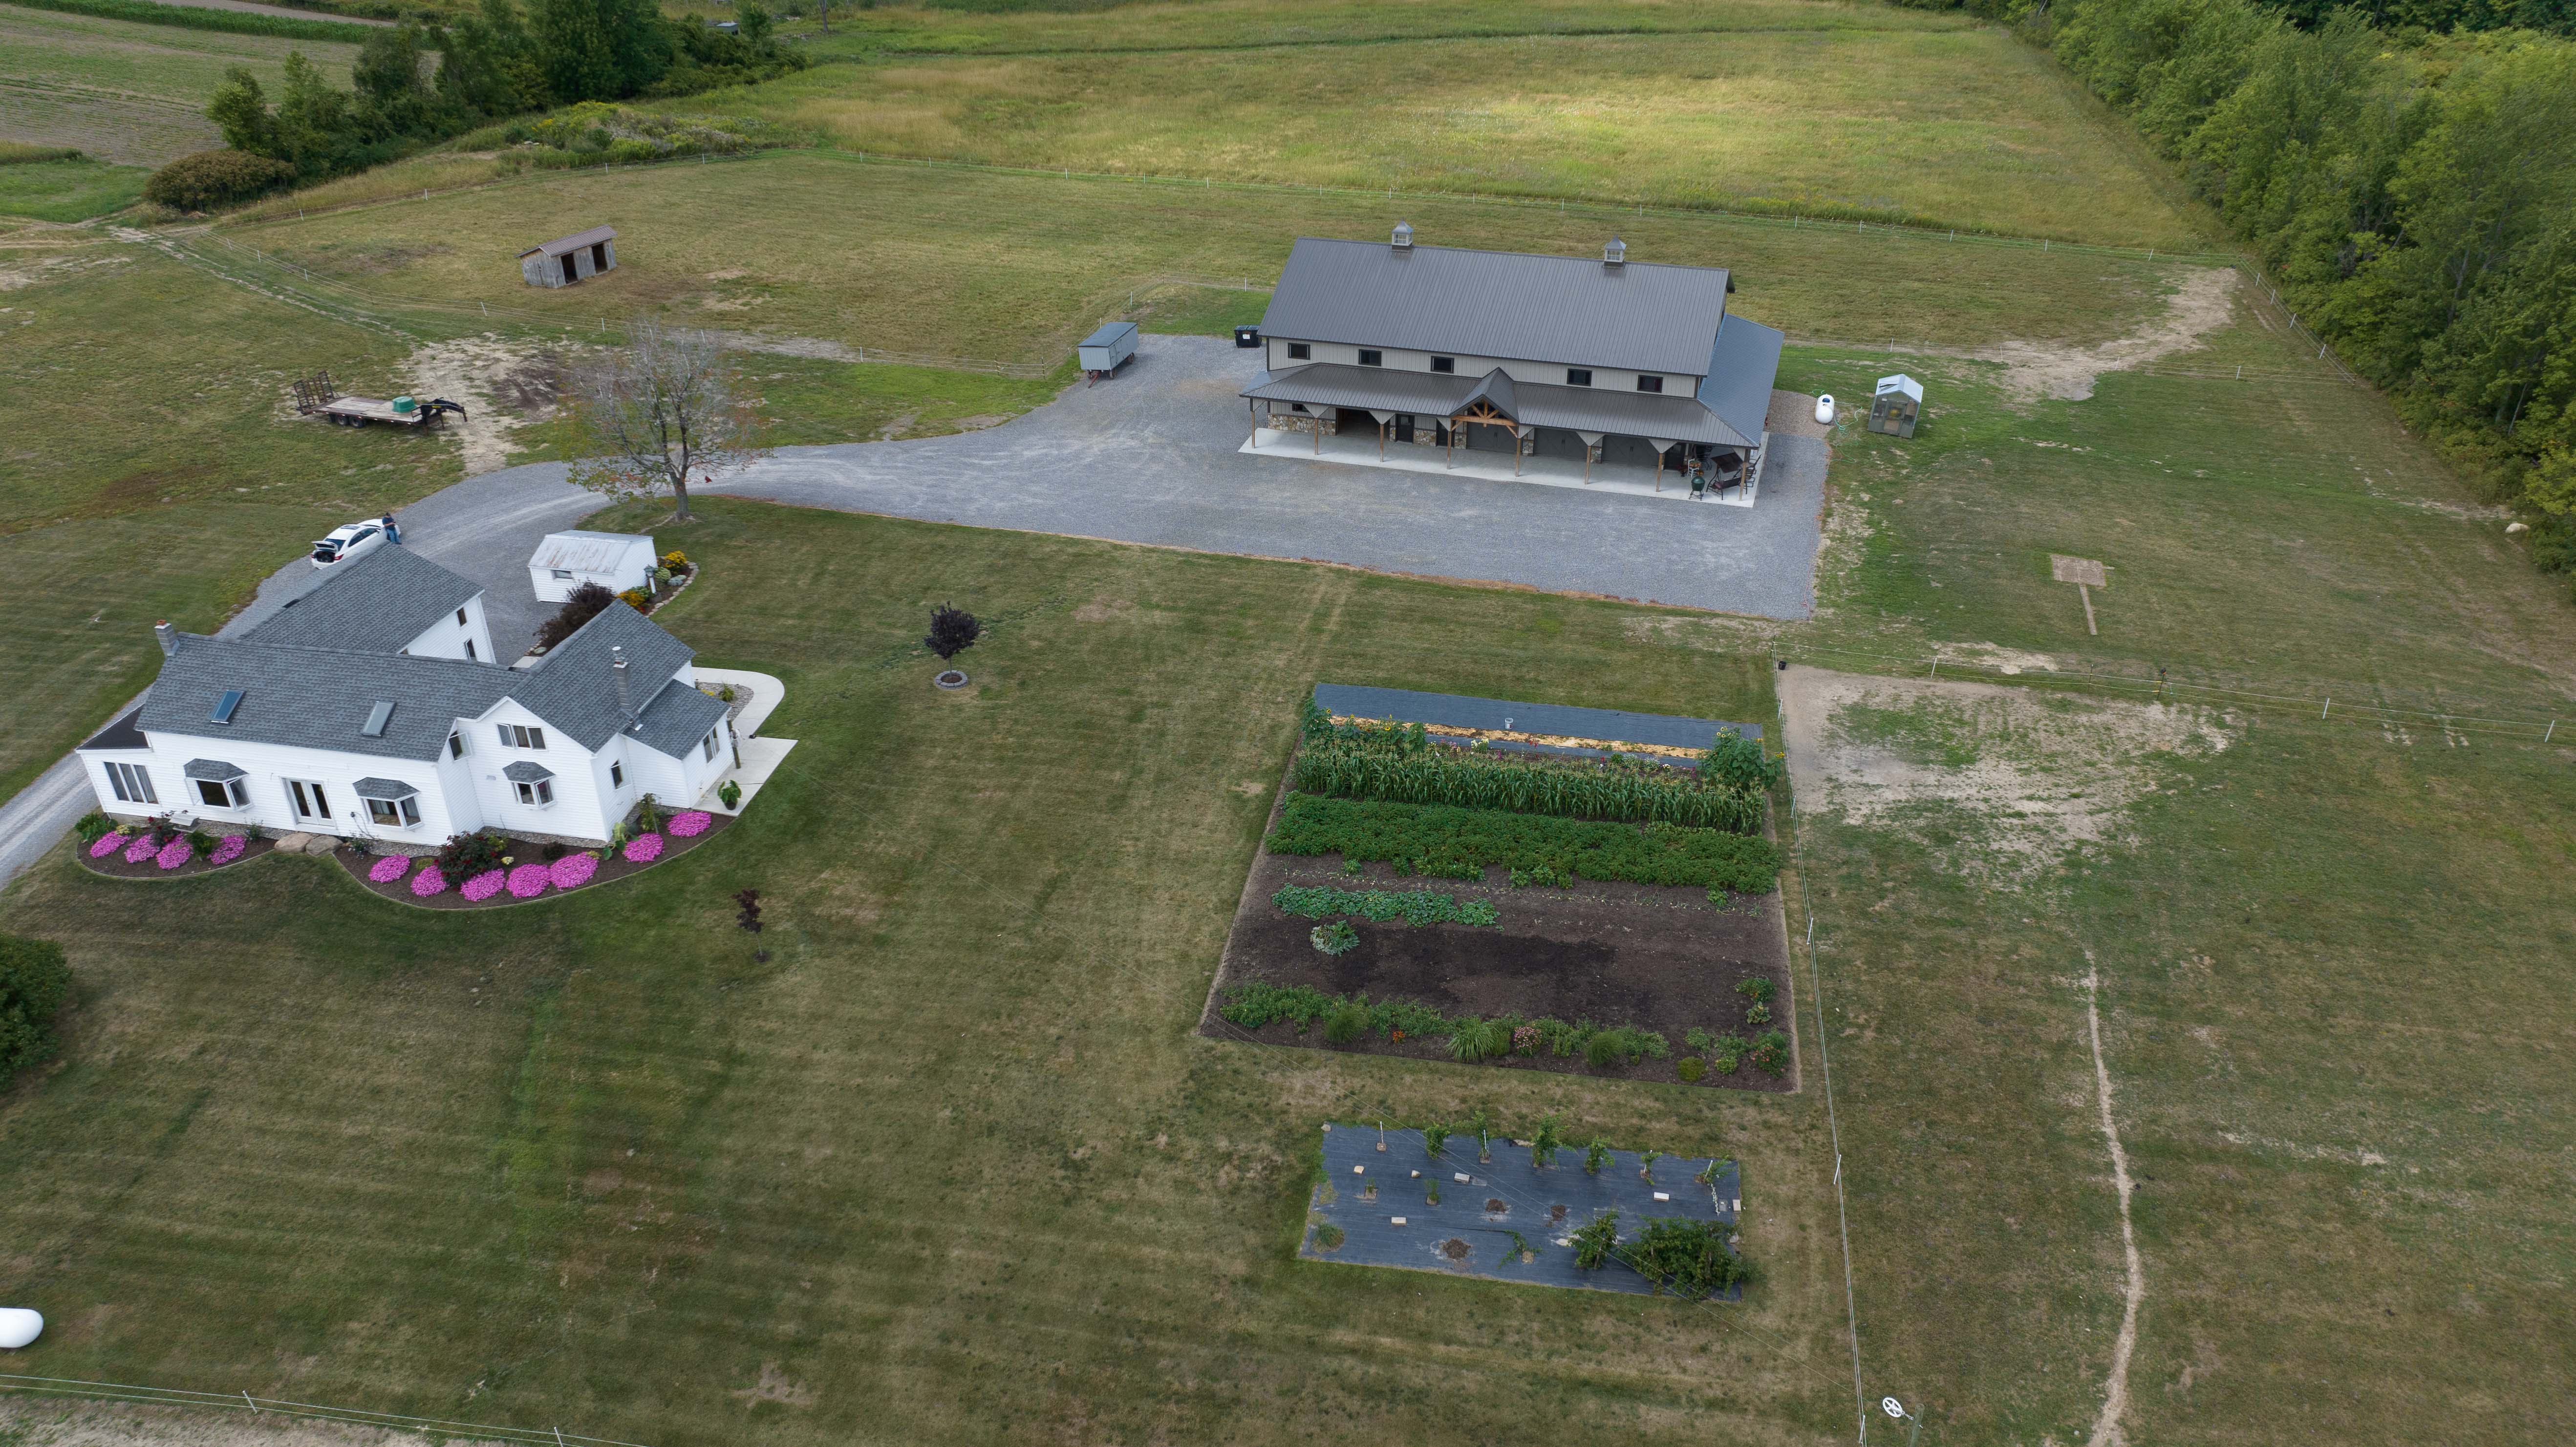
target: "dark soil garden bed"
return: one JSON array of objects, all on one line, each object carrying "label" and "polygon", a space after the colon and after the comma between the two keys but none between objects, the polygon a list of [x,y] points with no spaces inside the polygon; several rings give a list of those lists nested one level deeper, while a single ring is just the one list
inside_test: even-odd
[{"label": "dark soil garden bed", "polygon": [[[620,850],[607,850],[589,879],[568,889],[549,884],[541,893],[521,898],[505,888],[480,901],[465,898],[458,880],[436,893],[421,897],[413,892],[412,882],[421,866],[433,862],[426,857],[409,860],[401,875],[380,883],[369,874],[385,856],[365,854],[343,847],[332,854],[358,885],[398,903],[433,909],[482,909],[532,903],[561,894],[581,892],[645,871],[690,852],[722,834],[736,822],[733,816],[711,812],[711,823],[705,832],[686,838],[663,833],[663,849],[657,858],[644,862],[629,861]],[[515,862],[513,868],[529,864],[552,865],[567,856],[600,851],[561,850],[551,859],[544,844],[506,837],[502,853]]]},{"label": "dark soil garden bed", "polygon": [[[1483,883],[1397,874],[1389,864],[1373,863],[1347,875],[1338,856],[1287,857],[1257,853],[1200,1028],[1207,1037],[1450,1062],[1446,1037],[1393,1039],[1372,1030],[1343,1045],[1328,1044],[1322,1026],[1279,1021],[1248,1030],[1219,1015],[1239,986],[1251,981],[1419,1003],[1448,1015],[1544,1017],[1659,1032],[1668,1040],[1668,1056],[1592,1071],[1580,1056],[1557,1057],[1544,1047],[1483,1063],[1630,1079],[1677,1081],[1689,1029],[1750,1037],[1775,1028],[1795,1036],[1784,924],[1777,893],[1714,904],[1705,889],[1578,881],[1572,888],[1511,888],[1503,868],[1487,869]],[[1352,917],[1360,943],[1337,958],[1317,951],[1310,936],[1321,920],[1287,913],[1272,902],[1274,893],[1288,885],[1331,885],[1353,890],[1429,890],[1492,904],[1497,925],[1376,923]],[[1775,1078],[1747,1060],[1731,1073],[1707,1072],[1697,1084],[1775,1091],[1796,1089],[1794,1050],[1786,1073]],[[1770,1025],[1749,1025],[1738,982],[1756,978],[1771,981]]]},{"label": "dark soil garden bed", "polygon": [[174,868],[163,870],[154,857],[146,857],[139,862],[127,863],[121,849],[99,858],[91,857],[90,846],[75,841],[75,856],[94,873],[112,877],[143,879],[172,879],[194,876],[234,866],[274,851],[274,842],[266,839],[248,840],[240,855],[222,864],[211,864],[206,853],[193,851],[190,860]]}]

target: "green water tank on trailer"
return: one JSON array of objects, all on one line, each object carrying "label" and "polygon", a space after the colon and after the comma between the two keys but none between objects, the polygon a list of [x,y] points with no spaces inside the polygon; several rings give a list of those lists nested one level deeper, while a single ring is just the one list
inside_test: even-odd
[{"label": "green water tank on trailer", "polygon": [[393,398],[390,405],[395,414],[407,415],[416,411],[418,405],[415,399],[407,395]]}]

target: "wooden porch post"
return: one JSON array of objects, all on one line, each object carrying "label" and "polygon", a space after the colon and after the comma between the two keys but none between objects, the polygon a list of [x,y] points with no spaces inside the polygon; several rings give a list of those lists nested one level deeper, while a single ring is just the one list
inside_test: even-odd
[{"label": "wooden porch post", "polygon": [[1511,430],[1515,440],[1515,478],[1521,475],[1525,441],[1521,429],[1516,423]]}]

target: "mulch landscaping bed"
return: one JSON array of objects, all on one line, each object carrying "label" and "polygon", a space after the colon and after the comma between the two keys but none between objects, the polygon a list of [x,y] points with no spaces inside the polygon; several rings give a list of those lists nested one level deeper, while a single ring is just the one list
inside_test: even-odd
[{"label": "mulch landscaping bed", "polygon": [[249,841],[243,854],[222,865],[208,864],[205,854],[197,854],[186,863],[174,869],[162,870],[154,859],[148,857],[139,863],[128,864],[119,850],[103,858],[90,858],[88,846],[75,840],[75,857],[93,872],[112,877],[146,879],[176,879],[230,868],[273,851],[274,842],[263,838]]},{"label": "mulch landscaping bed", "polygon": [[[1375,1031],[1341,1047],[1326,1043],[1320,1023],[1303,1031],[1283,1020],[1247,1032],[1217,1013],[1247,980],[1417,1002],[1450,1015],[1545,1017],[1659,1031],[1671,1044],[1668,1058],[1594,1072],[1578,1056],[1559,1058],[1542,1049],[1483,1064],[1676,1083],[1688,1028],[1752,1037],[1771,1027],[1787,1031],[1794,1042],[1790,1070],[1776,1078],[1746,1062],[1731,1074],[1706,1074],[1698,1084],[1771,1091],[1796,1089],[1795,1034],[1784,919],[1777,893],[1712,904],[1705,889],[1578,881],[1573,888],[1510,888],[1505,869],[1489,868],[1483,883],[1397,874],[1387,863],[1366,864],[1359,875],[1344,875],[1340,856],[1275,856],[1264,847],[1255,859],[1199,1029],[1206,1037],[1450,1062],[1446,1037],[1392,1041]],[[1271,903],[1275,891],[1292,884],[1387,890],[1429,890],[1492,903],[1498,925],[1374,923],[1352,916],[1361,943],[1337,958],[1316,951],[1309,935],[1323,920],[1288,914]],[[1759,976],[1773,982],[1772,1026],[1748,1026],[1737,982]]]},{"label": "mulch landscaping bed", "polygon": [[[545,892],[522,900],[505,889],[482,901],[468,901],[458,890],[463,880],[451,881],[444,891],[424,898],[413,895],[410,881],[427,856],[412,861],[402,876],[383,884],[368,878],[368,872],[382,856],[364,854],[345,848],[333,851],[333,856],[359,886],[399,903],[428,909],[469,910],[535,903],[567,893],[578,893],[645,871],[690,852],[722,834],[736,822],[733,816],[711,812],[712,822],[708,830],[688,839],[664,833],[664,851],[653,861],[642,863],[627,862],[619,851],[610,851],[589,881],[568,891],[549,887]],[[508,837],[502,853],[522,863],[549,862],[545,845]]]}]

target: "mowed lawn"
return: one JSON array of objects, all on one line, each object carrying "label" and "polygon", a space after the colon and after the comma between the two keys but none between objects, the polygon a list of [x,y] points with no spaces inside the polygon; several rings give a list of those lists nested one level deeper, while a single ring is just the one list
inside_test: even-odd
[{"label": "mowed lawn", "polygon": [[344,90],[356,45],[213,32],[79,16],[0,3],[0,133],[13,140],[76,146],[92,157],[120,163],[153,165],[221,142],[204,108],[230,66],[247,66],[274,97],[279,92],[284,58],[298,49]]},{"label": "mowed lawn", "polygon": [[[1858,217],[2171,250],[2207,244],[2202,224],[2170,195],[2134,140],[2044,53],[2005,33],[1928,17],[1919,28],[1759,28],[1712,35],[1542,36],[1142,53],[1085,52],[819,66],[776,83],[661,104],[676,113],[752,114],[824,134],[843,147],[880,153],[1088,171]],[[1173,15],[1173,37],[1191,34],[1189,16]]]},{"label": "mowed lawn", "polygon": [[[1541,1422],[1569,1441],[1829,1441],[1849,1427],[1839,1268],[1821,1102],[1206,1042],[1192,1032],[1308,687],[1326,678],[1735,717],[1770,716],[1766,663],[1630,647],[1643,608],[1392,580],[1343,571],[712,501],[681,541],[708,570],[666,619],[710,664],[775,670],[790,690],[768,730],[803,742],[739,829],[660,872],[576,898],[472,916],[420,912],[366,895],[326,861],[288,860],[172,885],[97,880],[60,853],[0,902],[0,928],[63,940],[83,983],[64,1065],[0,1102],[0,1297],[42,1305],[54,1326],[16,1371],[232,1390],[655,1442],[1493,1441]],[[1293,1261],[1321,1120],[1458,1118],[1481,1104],[1518,1129],[1557,1109],[1580,1137],[1742,1160],[1756,1288],[1739,1307],[1515,1287]],[[951,598],[989,620],[968,691],[939,693],[915,644],[929,605]],[[766,931],[739,931],[730,895],[762,890]]]},{"label": "mowed lawn", "polygon": [[[590,329],[650,308],[695,325],[816,337],[892,352],[1055,365],[1079,336],[1171,276],[1269,286],[1299,234],[1375,237],[1410,218],[1421,242],[1594,256],[1613,232],[1628,239],[1631,259],[1732,267],[1743,313],[1806,336],[1891,336],[1969,346],[2015,338],[2101,342],[2160,311],[2172,268],[2160,262],[1897,235],[1884,230],[1699,216],[1655,216],[1465,201],[1394,201],[1275,188],[1238,189],[960,171],[790,151],[745,161],[537,175],[494,185],[226,228],[235,241],[277,253],[385,309],[420,301],[479,322],[487,305],[512,325]],[[618,227],[620,266],[605,278],[554,291],[526,287],[512,258],[529,243],[604,222]]]},{"label": "mowed lawn", "polygon": [[454,445],[385,428],[340,429],[293,417],[288,405],[291,377],[327,368],[346,390],[362,391],[394,379],[406,349],[389,339],[322,320],[211,278],[145,248],[99,244],[52,251],[11,251],[0,268],[13,281],[0,322],[0,394],[8,398],[7,426],[0,428],[0,567],[16,582],[0,645],[21,685],[15,705],[0,716],[0,792],[14,792],[148,684],[159,661],[150,628],[161,617],[209,633],[269,574],[330,527],[404,503],[459,477]]}]

